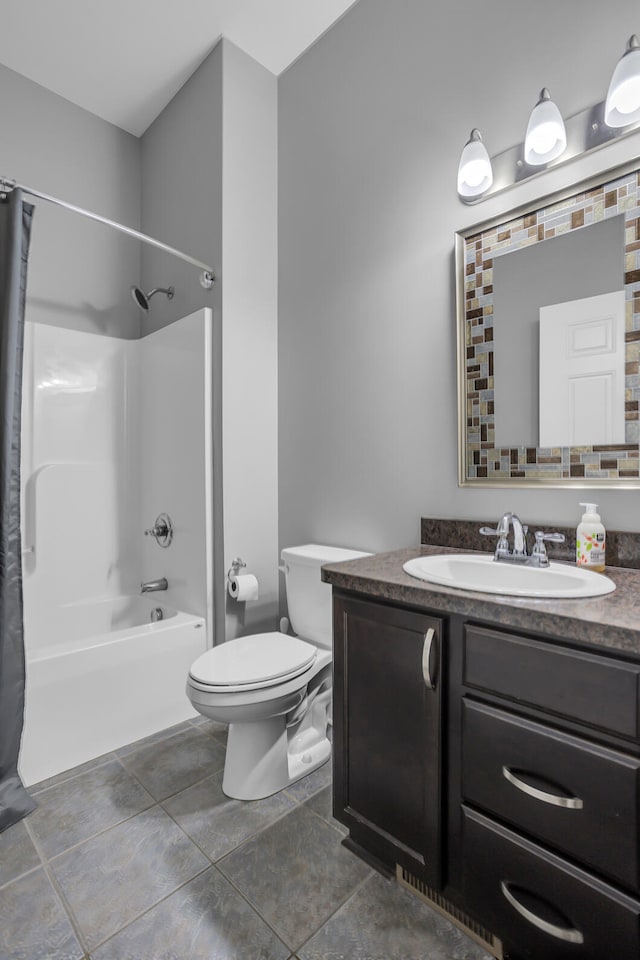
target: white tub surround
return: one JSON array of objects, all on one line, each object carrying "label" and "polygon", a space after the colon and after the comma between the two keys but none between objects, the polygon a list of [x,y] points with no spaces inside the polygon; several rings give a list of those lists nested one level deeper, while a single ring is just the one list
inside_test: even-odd
[{"label": "white tub surround", "polygon": [[[123,340],[36,323],[26,323],[23,402],[22,495],[23,580],[26,662],[26,721],[20,765],[25,783],[31,784],[194,715],[185,692],[185,677],[192,662],[211,641],[213,575],[212,570],[211,378],[212,374],[211,311],[203,309],[139,341]],[[160,513],[170,514],[175,533],[168,550],[143,535]],[[167,579],[168,589],[139,596],[142,581]],[[151,625],[151,610],[162,607],[166,618]]]}]

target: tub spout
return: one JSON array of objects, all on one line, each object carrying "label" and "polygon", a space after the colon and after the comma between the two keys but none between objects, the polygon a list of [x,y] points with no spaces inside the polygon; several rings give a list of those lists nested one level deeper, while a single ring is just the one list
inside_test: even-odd
[{"label": "tub spout", "polygon": [[147,592],[162,591],[166,591],[168,588],[168,583],[167,578],[162,578],[141,583],[141,593],[143,594]]}]

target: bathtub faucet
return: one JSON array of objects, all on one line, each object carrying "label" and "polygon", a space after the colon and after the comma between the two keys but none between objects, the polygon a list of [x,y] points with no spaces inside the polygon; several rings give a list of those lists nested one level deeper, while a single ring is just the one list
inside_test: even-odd
[{"label": "bathtub faucet", "polygon": [[168,582],[166,578],[162,577],[162,578],[141,583],[141,593],[143,594],[147,592],[162,591],[166,591],[168,588]]}]

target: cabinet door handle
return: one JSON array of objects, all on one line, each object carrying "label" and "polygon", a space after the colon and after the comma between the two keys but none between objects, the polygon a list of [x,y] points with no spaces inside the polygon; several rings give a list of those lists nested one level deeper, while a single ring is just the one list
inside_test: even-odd
[{"label": "cabinet door handle", "polygon": [[584,936],[580,931],[574,928],[566,927],[562,927],[551,923],[538,916],[522,904],[515,896],[503,880],[500,885],[502,894],[515,911],[535,927],[555,938],[567,942],[581,944],[584,942]]},{"label": "cabinet door handle", "polygon": [[425,634],[422,657],[422,669],[424,681],[426,685],[429,689],[435,689],[437,681],[437,664],[432,670],[431,665],[431,660],[432,650],[437,651],[437,646],[433,646],[435,640],[437,645],[436,631],[430,627]]},{"label": "cabinet door handle", "polygon": [[583,803],[582,799],[575,797],[564,797],[549,793],[532,786],[516,776],[507,766],[502,766],[502,773],[504,778],[519,790],[528,795],[545,803],[564,808],[578,810],[583,808]]}]

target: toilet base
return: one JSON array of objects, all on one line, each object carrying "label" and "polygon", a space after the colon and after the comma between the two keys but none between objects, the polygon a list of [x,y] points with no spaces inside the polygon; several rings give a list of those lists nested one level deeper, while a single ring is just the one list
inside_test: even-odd
[{"label": "toilet base", "polygon": [[258,800],[271,796],[312,772],[327,761],[331,754],[331,744],[327,737],[327,718],[331,705],[331,690],[322,690],[319,696],[315,696],[299,718],[281,715],[256,723],[231,723],[229,727],[226,757],[222,786],[223,793],[230,798],[244,800]]},{"label": "toilet base", "polygon": [[320,742],[315,744],[309,749],[297,755],[289,757],[289,770],[290,774],[289,785],[304,777],[325,763],[331,757],[331,743],[326,737]]},{"label": "toilet base", "polygon": [[281,716],[259,724],[230,724],[222,787],[223,793],[230,798],[244,800],[259,800],[275,794],[313,771],[326,762],[331,754],[331,743],[326,737],[304,745],[298,752],[289,753],[287,731]]}]

